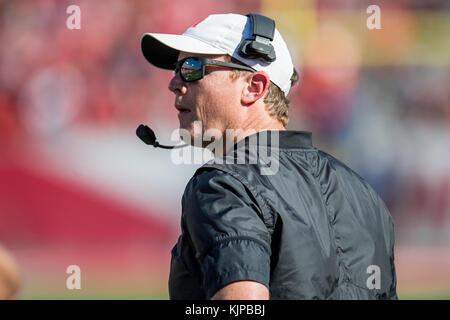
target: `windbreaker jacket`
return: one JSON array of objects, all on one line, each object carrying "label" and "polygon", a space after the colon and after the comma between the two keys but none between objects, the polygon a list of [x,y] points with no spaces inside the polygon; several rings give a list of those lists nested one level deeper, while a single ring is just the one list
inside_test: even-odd
[{"label": "windbreaker jacket", "polygon": [[397,299],[394,259],[394,228],[390,213],[378,195],[364,180],[348,167],[330,155],[313,147],[310,133],[301,131],[263,131],[243,139],[246,151],[243,163],[235,160],[243,158],[235,149],[225,159],[234,161],[211,161],[197,170],[187,185],[182,200],[181,234],[172,252],[169,288],[170,299],[209,299],[222,287],[236,280],[253,280],[261,283],[269,289],[271,299]]}]

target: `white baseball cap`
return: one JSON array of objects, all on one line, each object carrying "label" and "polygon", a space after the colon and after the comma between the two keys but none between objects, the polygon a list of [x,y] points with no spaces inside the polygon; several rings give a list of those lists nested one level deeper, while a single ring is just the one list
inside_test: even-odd
[{"label": "white baseball cap", "polygon": [[210,15],[205,19],[199,23],[189,28],[181,35],[170,34],[150,33],[144,34],[141,40],[141,47],[144,57],[152,64],[157,67],[170,70],[174,70],[174,63],[178,60],[178,56],[181,51],[190,53],[215,55],[218,54],[227,54],[258,71],[265,71],[269,76],[271,81],[276,85],[287,95],[291,86],[291,78],[294,68],[288,48],[280,33],[275,29],[274,36],[271,43],[274,49],[276,57],[276,61],[270,62],[260,59],[248,59],[239,55],[239,45],[243,39],[253,38],[252,27],[250,18],[242,14],[216,14]]}]

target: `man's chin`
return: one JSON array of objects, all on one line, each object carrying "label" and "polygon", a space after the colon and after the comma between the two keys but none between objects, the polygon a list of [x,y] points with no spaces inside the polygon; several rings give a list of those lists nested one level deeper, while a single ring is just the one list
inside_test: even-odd
[{"label": "man's chin", "polygon": [[195,147],[211,149],[209,148],[216,148],[216,143],[222,141],[222,133],[217,129],[207,127],[203,127],[202,122],[198,120],[187,123],[180,123],[179,129],[179,133],[181,140],[185,143]]},{"label": "man's chin", "polygon": [[185,143],[192,146],[200,148],[207,148],[211,145],[214,140],[215,139],[209,140],[202,140],[204,139],[204,135],[202,131],[195,130],[191,128],[180,127],[180,139]]},{"label": "man's chin", "polygon": [[179,132],[181,140],[185,143],[190,145],[194,145],[195,141],[200,141],[198,140],[202,138],[202,125],[201,121],[185,121],[187,120],[181,121],[181,119],[180,118],[179,127]]},{"label": "man's chin", "polygon": [[180,132],[180,138],[184,143],[189,145],[193,145],[194,141],[194,140],[193,136],[189,133],[189,134],[184,133],[183,130],[186,130],[188,133],[189,131],[183,128],[179,128]]},{"label": "man's chin", "polygon": [[178,131],[179,129],[179,136],[182,141],[187,144],[193,146],[195,141],[194,130],[192,123],[186,124],[181,124],[181,122]]}]

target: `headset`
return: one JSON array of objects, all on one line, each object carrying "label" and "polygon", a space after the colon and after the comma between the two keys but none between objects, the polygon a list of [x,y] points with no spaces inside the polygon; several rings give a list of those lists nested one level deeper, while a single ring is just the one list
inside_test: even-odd
[{"label": "headset", "polygon": [[[275,61],[276,59],[275,51],[271,43],[273,39],[275,31],[275,21],[265,16],[257,14],[246,14],[250,19],[252,27],[252,38],[243,39],[238,46],[238,53],[241,57],[249,59],[261,59],[269,63]],[[136,129],[136,134],[142,141],[148,145],[152,145],[156,148],[172,149],[185,147],[190,145],[186,144],[175,146],[167,146],[159,144],[156,140],[156,137],[152,129],[145,125],[141,125]]]},{"label": "headset", "polygon": [[144,143],[148,145],[152,145],[156,148],[171,149],[180,148],[190,146],[187,144],[180,145],[174,146],[170,146],[162,145],[155,139],[157,139],[155,134],[151,128],[150,128],[146,125],[141,124],[136,130],[136,134]]},{"label": "headset", "polygon": [[241,41],[238,48],[238,52],[241,57],[249,59],[262,59],[267,62],[272,62],[276,60],[275,51],[270,41],[273,41],[275,30],[275,21],[265,16],[257,14],[246,14],[250,19],[252,27],[252,38],[248,38]]}]

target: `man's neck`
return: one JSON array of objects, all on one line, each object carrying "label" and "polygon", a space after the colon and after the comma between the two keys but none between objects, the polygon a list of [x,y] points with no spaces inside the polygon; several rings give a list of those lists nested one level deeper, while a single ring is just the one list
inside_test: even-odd
[{"label": "man's neck", "polygon": [[261,123],[258,124],[254,123],[258,126],[251,126],[247,125],[244,127],[236,129],[227,129],[220,140],[215,146],[222,146],[222,148],[217,148],[214,152],[214,157],[221,157],[225,155],[235,147],[233,146],[240,141],[253,134],[263,131],[277,130],[278,131],[286,130],[282,123],[278,121],[273,121],[265,125]]}]

